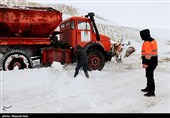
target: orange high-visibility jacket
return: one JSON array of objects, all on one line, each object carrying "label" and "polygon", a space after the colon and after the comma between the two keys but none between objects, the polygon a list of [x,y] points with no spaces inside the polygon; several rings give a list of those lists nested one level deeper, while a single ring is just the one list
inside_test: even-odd
[{"label": "orange high-visibility jacket", "polygon": [[156,40],[151,40],[153,41],[144,41],[143,45],[142,46],[142,50],[141,54],[142,52],[142,56],[144,59],[151,60],[152,57],[154,57],[158,56],[158,48]]}]

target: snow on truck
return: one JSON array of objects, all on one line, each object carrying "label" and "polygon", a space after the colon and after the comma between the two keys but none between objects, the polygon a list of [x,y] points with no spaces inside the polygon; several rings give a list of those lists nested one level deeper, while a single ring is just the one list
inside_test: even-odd
[{"label": "snow on truck", "polygon": [[[61,62],[62,64],[69,63],[73,63],[74,58],[75,54],[75,49],[76,45],[80,45],[86,50],[88,57],[88,65],[90,70],[102,70],[106,62],[111,60],[113,54],[112,51],[112,47],[111,42],[109,37],[99,34],[98,30],[96,26],[94,18],[95,14],[91,13],[83,17],[74,16],[69,18],[65,20],[62,20],[62,13],[52,8],[48,7],[23,7],[25,8],[18,7],[14,8],[2,7],[0,9],[0,52],[3,56],[1,59],[1,65],[3,70],[13,70],[16,65],[19,69],[32,68],[34,60],[39,59],[42,65],[49,65],[53,63],[53,61]],[[55,29],[59,27],[59,32]]]}]

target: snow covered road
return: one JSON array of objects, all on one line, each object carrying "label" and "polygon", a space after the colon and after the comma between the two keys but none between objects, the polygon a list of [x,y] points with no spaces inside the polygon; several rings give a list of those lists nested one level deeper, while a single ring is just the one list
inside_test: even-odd
[{"label": "snow covered road", "polygon": [[[101,71],[93,71],[89,72],[90,78],[86,79],[83,72],[81,71],[77,78],[73,78],[73,76],[75,65],[69,65],[64,68],[56,62],[52,67],[44,68],[39,68],[24,70],[5,71],[1,71],[1,112],[6,113],[100,113],[148,113],[170,113],[170,64],[168,60],[167,62],[164,60],[160,61],[159,65],[155,72],[156,93],[156,97],[150,97],[148,98],[143,96],[144,93],[139,90],[145,87],[146,83],[145,72],[141,67],[140,61],[138,55],[134,55],[126,59],[125,59],[123,64],[118,64],[113,61],[106,63],[105,68]],[[132,63],[132,59],[134,60]]]}]

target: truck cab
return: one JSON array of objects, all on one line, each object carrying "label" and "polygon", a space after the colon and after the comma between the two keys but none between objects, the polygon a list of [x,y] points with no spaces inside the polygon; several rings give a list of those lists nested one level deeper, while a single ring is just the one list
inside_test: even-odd
[{"label": "truck cab", "polygon": [[[70,46],[74,48],[77,46],[75,45],[79,45],[85,48],[92,43],[97,43],[103,47],[104,51],[108,51],[109,52],[111,48],[111,45],[110,38],[104,35],[98,34],[96,32],[91,20],[92,19],[87,18],[82,16],[83,17],[74,16],[76,17],[72,17],[65,20],[60,24],[60,30],[62,33],[60,35],[60,41],[62,41],[66,43]],[[97,39],[97,35],[98,35],[99,39]]]},{"label": "truck cab", "polygon": [[[95,69],[102,70],[106,61],[111,60],[111,54],[112,56],[111,49],[111,43],[110,38],[104,35],[99,34],[98,30],[95,23],[94,17],[94,13],[90,13],[84,17],[79,17],[77,16],[71,17],[63,21],[60,25],[60,31],[62,32],[60,35],[60,40],[68,45],[74,50],[76,46],[76,45],[80,45],[81,47],[85,48],[86,52],[88,56],[88,64],[90,69],[93,70],[97,70]],[[73,57],[75,56],[73,55],[72,55]]]}]

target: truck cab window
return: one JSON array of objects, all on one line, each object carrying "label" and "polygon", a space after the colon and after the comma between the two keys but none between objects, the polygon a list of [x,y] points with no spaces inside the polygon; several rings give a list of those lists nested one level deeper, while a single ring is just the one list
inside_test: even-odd
[{"label": "truck cab window", "polygon": [[75,24],[74,21],[71,21],[71,23],[70,28],[73,29],[75,28]]},{"label": "truck cab window", "polygon": [[78,29],[81,30],[90,30],[90,24],[87,22],[78,21]]},{"label": "truck cab window", "polygon": [[67,22],[66,23],[66,27],[70,26],[70,21],[69,21]]},{"label": "truck cab window", "polygon": [[62,25],[60,26],[62,30],[65,26],[65,23],[62,23],[64,24],[60,24]]}]

